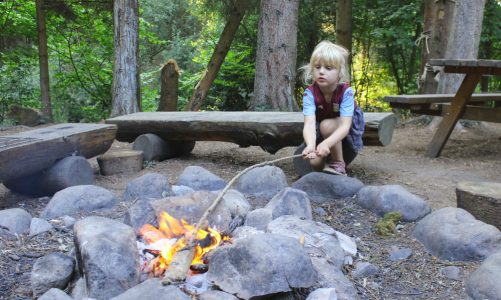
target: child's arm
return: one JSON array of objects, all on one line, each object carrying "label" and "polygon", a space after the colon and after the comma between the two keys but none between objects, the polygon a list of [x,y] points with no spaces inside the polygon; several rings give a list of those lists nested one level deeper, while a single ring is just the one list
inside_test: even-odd
[{"label": "child's arm", "polygon": [[304,158],[309,158],[309,159],[317,157],[316,156],[315,152],[316,142],[316,119],[315,115],[311,115],[313,116],[305,116],[304,119],[303,136],[306,146],[302,153]]}]

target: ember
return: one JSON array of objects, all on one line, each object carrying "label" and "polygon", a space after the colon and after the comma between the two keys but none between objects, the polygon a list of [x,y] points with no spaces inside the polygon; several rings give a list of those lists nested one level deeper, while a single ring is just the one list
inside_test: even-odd
[{"label": "ember", "polygon": [[[157,277],[162,275],[172,261],[174,254],[185,247],[188,241],[194,233],[196,226],[189,224],[183,219],[179,220],[173,217],[164,211],[159,219],[159,224],[158,229],[150,224],[146,224],[141,228],[139,232],[142,238],[147,245],[142,253],[148,253],[154,256],[144,267],[145,272]],[[228,236],[223,235],[209,226],[206,230],[201,229],[196,232],[196,237],[197,245],[196,245],[194,258],[191,263],[194,267],[190,269],[195,272],[203,272],[207,271],[207,267],[199,267],[207,264],[204,260],[207,253],[220,245],[222,240],[229,240]]]}]

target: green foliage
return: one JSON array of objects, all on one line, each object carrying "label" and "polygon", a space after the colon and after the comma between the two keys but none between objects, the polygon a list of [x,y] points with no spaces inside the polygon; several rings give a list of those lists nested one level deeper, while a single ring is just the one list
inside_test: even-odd
[{"label": "green foliage", "polygon": [[[66,19],[52,10],[47,12],[47,32],[48,36],[51,98],[56,121],[97,121],[108,117],[111,109],[111,90],[114,52],[112,10],[84,2],[66,0],[66,4],[74,14],[74,18]],[[160,88],[160,67],[169,59],[175,59],[181,70],[179,86],[179,110],[183,109],[203,74],[228,17],[233,0],[216,1],[200,0],[140,0],[140,53],[142,108],[145,112],[157,110]],[[414,44],[422,29],[422,2],[409,0],[353,0],[353,84],[358,102],[365,111],[383,111],[391,109],[381,99],[387,94],[415,93],[420,60],[420,48]],[[4,124],[6,111],[12,103],[40,109],[39,74],[34,0],[5,0],[0,2],[0,101],[0,122]],[[241,24],[225,60],[201,109],[207,110],[246,110],[253,90],[260,1],[254,0]],[[323,39],[335,41],[335,2],[324,0],[301,0],[299,9],[297,67],[307,63],[315,45]],[[501,59],[501,3],[496,0],[487,0],[479,57],[493,59]],[[490,77],[489,91],[501,90],[501,77]],[[305,86],[298,78],[295,92],[299,103]]]},{"label": "green foliage", "polygon": [[389,212],[384,215],[383,219],[382,219],[375,224],[375,227],[376,233],[382,236],[388,236],[392,234],[396,233],[396,226],[401,220],[402,222],[402,214],[399,212]]}]

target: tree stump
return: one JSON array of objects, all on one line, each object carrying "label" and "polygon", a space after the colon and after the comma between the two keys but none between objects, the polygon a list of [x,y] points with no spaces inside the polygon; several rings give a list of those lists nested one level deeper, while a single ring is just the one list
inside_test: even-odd
[{"label": "tree stump", "polygon": [[88,161],[84,157],[78,156],[70,156],[57,161],[52,167],[51,167],[43,171],[9,180],[3,183],[8,188],[12,191],[19,193],[37,197],[44,196],[50,196],[61,190],[71,186],[80,185],[85,185],[94,184],[95,180],[93,169]]},{"label": "tree stump", "polygon": [[143,159],[146,161],[161,161],[166,159],[180,156],[191,152],[195,145],[195,141],[166,141],[159,136],[155,134],[148,133],[140,135],[136,138],[133,144],[133,149],[143,151]]},{"label": "tree stump", "polygon": [[501,183],[495,182],[459,182],[456,188],[457,204],[457,208],[462,208],[468,211],[477,219],[494,226],[501,230]]},{"label": "tree stump", "polygon": [[159,106],[157,111],[177,111],[178,95],[179,69],[175,60],[170,58],[162,68],[161,73],[161,90],[160,95]]},{"label": "tree stump", "polygon": [[97,161],[99,165],[101,174],[106,176],[110,175],[119,174],[123,174],[139,172],[143,167],[143,152],[135,150],[121,150],[119,151],[113,151],[109,152],[97,157]]}]

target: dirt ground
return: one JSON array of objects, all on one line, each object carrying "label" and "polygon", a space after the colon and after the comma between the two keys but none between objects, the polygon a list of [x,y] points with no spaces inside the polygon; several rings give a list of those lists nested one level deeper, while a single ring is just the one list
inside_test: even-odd
[{"label": "dirt ground", "polygon": [[[366,147],[348,168],[348,175],[358,178],[367,185],[400,184],[411,192],[423,198],[435,209],[456,205],[455,187],[459,181],[500,181],[501,165],[501,124],[484,123],[454,131],[439,158],[430,159],[424,155],[435,130],[421,123],[423,118],[409,120],[395,129],[391,145],[384,147]],[[369,261],[381,270],[379,275],[353,281],[362,299],[465,299],[464,282],[470,272],[476,269],[478,263],[449,262],[439,261],[427,253],[423,247],[412,238],[413,223],[405,223],[401,231],[389,237],[381,237],[374,232],[374,225],[380,218],[357,206],[353,198],[322,205],[327,214],[322,216],[315,215],[315,219],[326,223],[357,240],[360,256],[357,260]],[[148,172],[159,172],[168,176],[173,185],[186,166],[195,165],[203,167],[224,179],[229,180],[240,171],[251,165],[294,154],[294,148],[284,148],[274,155],[269,154],[257,147],[240,148],[235,144],[219,142],[198,142],[190,155],[155,163],[149,163],[141,173],[129,175],[97,176],[97,184],[121,194],[129,180]],[[0,237],[0,299],[31,299],[29,280],[32,265],[38,256],[55,251],[72,252],[72,232],[56,225],[56,231],[29,238],[23,237],[10,241]],[[0,209],[21,207],[37,217],[48,201],[48,198],[31,199],[11,193],[0,184]],[[404,261],[394,262],[388,261],[388,252],[391,247],[405,247],[413,249],[412,257]],[[440,269],[451,264],[460,268],[462,276],[461,280],[452,280],[440,275]],[[298,180],[291,159],[274,164],[283,169],[290,183]],[[122,205],[116,211],[108,213],[110,217],[119,218],[128,207]],[[115,142],[113,148],[130,148],[130,144]],[[346,267],[346,273],[351,279],[351,267]],[[90,160],[97,171],[96,158]],[[9,134],[9,131],[0,131],[0,135]]]}]

